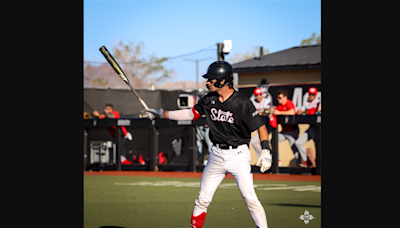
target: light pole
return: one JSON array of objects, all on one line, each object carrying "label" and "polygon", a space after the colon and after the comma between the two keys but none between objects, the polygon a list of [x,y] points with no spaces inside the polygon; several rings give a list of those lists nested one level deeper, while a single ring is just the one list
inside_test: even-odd
[{"label": "light pole", "polygon": [[191,61],[195,61],[196,63],[196,85],[197,89],[199,88],[198,79],[198,64],[201,60],[202,61],[210,59],[214,59],[214,57],[207,57],[209,58],[199,59],[191,59],[181,58],[182,60]]}]

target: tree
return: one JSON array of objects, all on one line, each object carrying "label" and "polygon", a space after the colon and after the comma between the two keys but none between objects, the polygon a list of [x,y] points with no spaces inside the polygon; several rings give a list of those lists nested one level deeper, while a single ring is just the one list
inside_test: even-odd
[{"label": "tree", "polygon": [[108,85],[108,81],[102,77],[99,77],[93,80],[93,82],[94,86],[103,87]]},{"label": "tree", "polygon": [[301,43],[301,46],[306,46],[316,44],[321,44],[321,34],[316,37],[316,33],[312,33],[312,36],[311,37],[307,39],[303,39]]},{"label": "tree", "polygon": [[140,42],[141,43],[136,44],[132,41],[129,41],[126,45],[122,40],[112,47],[112,52],[114,56],[119,62],[121,67],[128,78],[136,87],[146,87],[157,84],[166,80],[172,77],[176,72],[172,69],[167,69],[163,65],[168,59],[164,57],[159,58],[153,54],[146,58],[143,55],[144,48],[144,44]]},{"label": "tree", "polygon": [[[247,53],[234,53],[236,54],[232,57],[228,59],[228,62],[232,64],[243,61],[255,58],[260,56],[260,47],[258,46],[253,46],[251,50],[246,52]],[[269,54],[269,50],[267,49],[263,49],[263,55]]]},{"label": "tree", "polygon": [[[114,44],[110,52],[119,64],[129,80],[135,87],[149,87],[152,85],[156,85],[172,77],[176,72],[172,69],[168,69],[162,65],[169,59],[163,57],[159,58],[153,54],[147,57],[144,56],[144,44],[140,43],[136,44],[131,41],[126,44],[121,40],[118,44]],[[99,86],[119,88],[126,88],[125,82],[121,79],[107,62],[99,64],[92,64],[85,60],[84,65],[84,86]]]},{"label": "tree", "polygon": [[103,63],[95,65],[90,63],[87,60],[85,64],[84,62],[84,86],[89,86],[98,87],[102,86],[104,87],[111,86],[111,82],[113,78],[109,76],[114,75],[116,75],[115,74],[114,70],[110,67],[108,63]]}]

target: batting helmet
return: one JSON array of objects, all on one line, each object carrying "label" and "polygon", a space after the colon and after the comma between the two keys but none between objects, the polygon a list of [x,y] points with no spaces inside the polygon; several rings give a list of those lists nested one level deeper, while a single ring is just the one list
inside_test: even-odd
[{"label": "batting helmet", "polygon": [[318,90],[316,90],[318,89],[314,87],[310,87],[308,91],[309,95],[310,94],[316,95]]},{"label": "batting helmet", "polygon": [[256,88],[256,90],[255,88],[253,92],[255,96],[262,95],[263,93],[261,88]]},{"label": "batting helmet", "polygon": [[[216,61],[209,66],[207,72],[203,77],[203,78],[212,79],[217,79],[217,80],[214,85],[216,87],[220,88],[232,81],[233,81],[233,69],[231,65],[227,62],[223,61]],[[224,78],[225,80],[224,84],[221,83]]]}]

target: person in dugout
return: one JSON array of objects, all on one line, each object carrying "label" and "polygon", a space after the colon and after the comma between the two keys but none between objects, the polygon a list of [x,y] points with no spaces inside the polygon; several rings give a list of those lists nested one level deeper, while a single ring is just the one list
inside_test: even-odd
[{"label": "person in dugout", "polygon": [[[109,103],[105,105],[104,111],[105,112],[100,114],[97,110],[93,111],[93,115],[97,118],[103,119],[108,118],[119,119],[120,115],[118,111],[113,110],[113,105]],[[122,133],[121,134],[121,144],[124,145],[125,139],[132,141],[132,137],[131,133],[128,132],[124,126],[121,126]],[[121,163],[124,164],[132,164],[132,162],[126,159],[126,155],[124,146],[122,146],[121,155]],[[115,141],[115,132],[116,126],[112,126],[114,127],[107,127],[108,130],[110,134],[113,138]]]},{"label": "person in dugout", "polygon": [[[297,112],[298,115],[319,115],[318,108],[320,112],[321,112],[319,108],[321,102],[319,98],[317,98],[317,94],[318,92],[317,88],[313,87],[310,87],[308,91],[309,98],[307,101]],[[296,139],[295,144],[298,149],[300,152],[300,154],[306,153],[310,159],[311,165],[312,163],[311,167],[315,167],[315,160],[312,152],[310,148],[305,148],[304,144],[311,139],[315,140],[315,126],[310,126],[307,130],[307,131],[302,134]],[[304,162],[303,160],[303,165],[307,165],[307,160],[305,160]]]}]

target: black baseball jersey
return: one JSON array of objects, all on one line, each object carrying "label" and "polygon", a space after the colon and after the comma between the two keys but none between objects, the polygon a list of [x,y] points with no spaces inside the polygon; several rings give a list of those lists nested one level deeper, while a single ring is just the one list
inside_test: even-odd
[{"label": "black baseball jersey", "polygon": [[193,108],[201,115],[205,114],[206,119],[210,130],[209,133],[210,140],[215,144],[226,144],[236,146],[249,143],[251,138],[251,132],[261,127],[264,123],[250,99],[240,92],[234,91],[232,95],[227,100],[222,103],[219,100],[219,96],[217,92],[212,92],[203,97],[199,101]]}]

